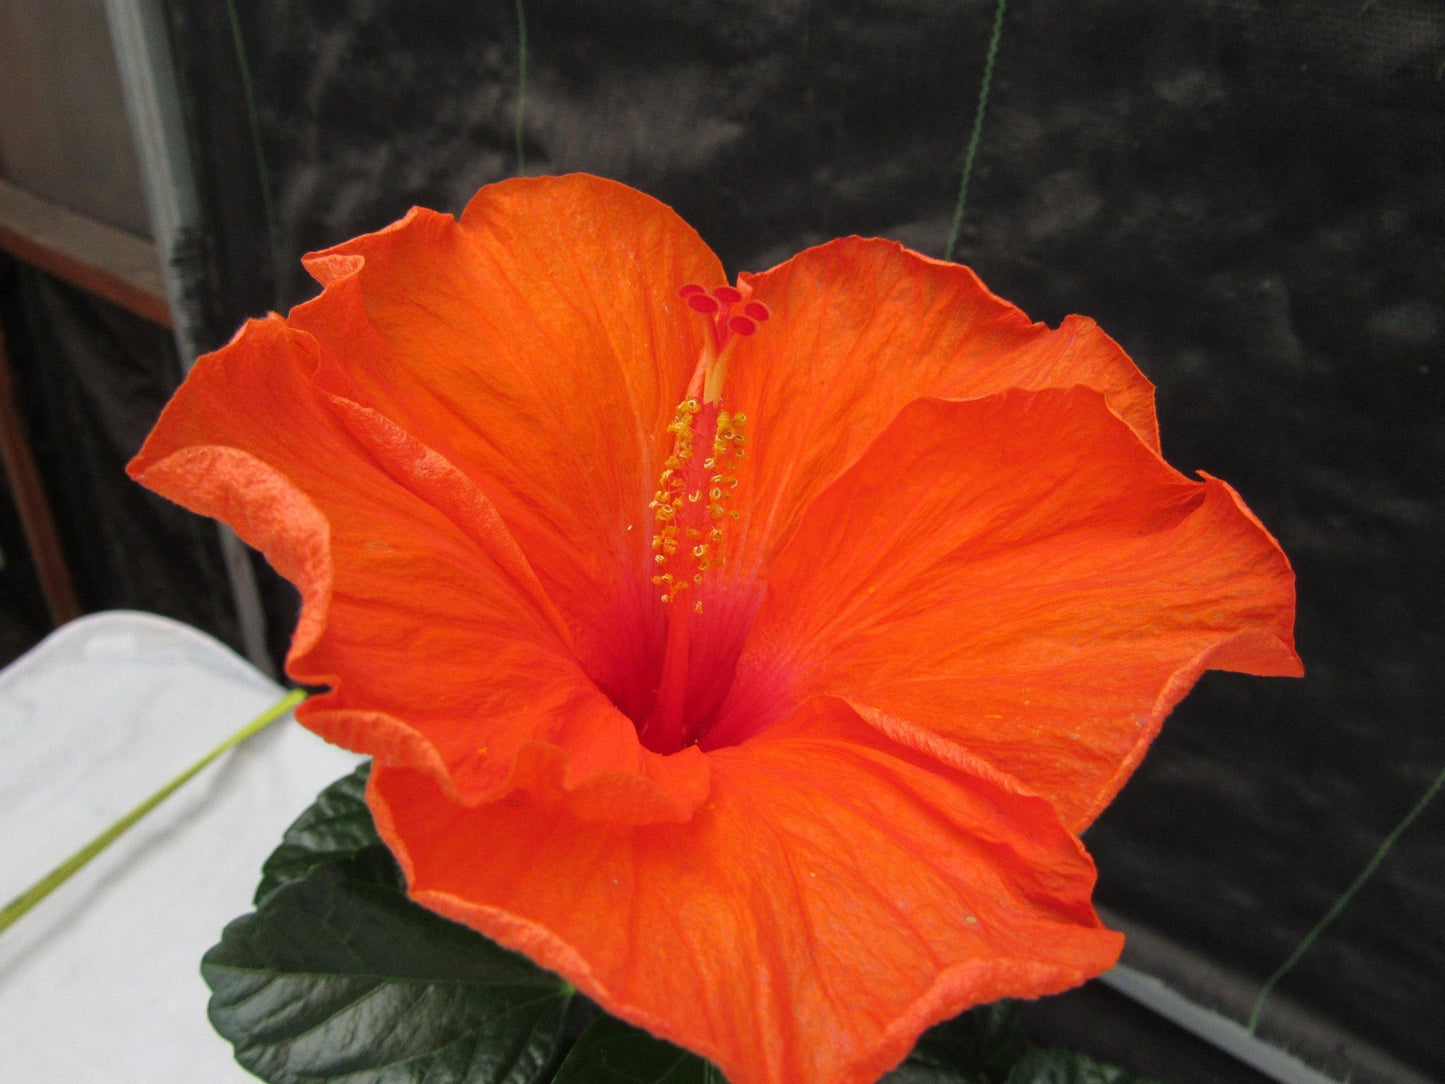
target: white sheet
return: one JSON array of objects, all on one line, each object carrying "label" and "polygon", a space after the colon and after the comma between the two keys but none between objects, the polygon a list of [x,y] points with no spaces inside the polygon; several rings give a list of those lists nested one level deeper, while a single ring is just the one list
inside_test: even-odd
[{"label": "white sheet", "polygon": [[[261,865],[285,829],[325,785],[349,771],[360,759],[326,744],[287,717],[218,760],[171,797],[76,876],[0,935],[0,1080],[8,1084],[181,1084],[254,1081],[210,1028],[199,961],[227,922],[248,910]],[[187,626],[149,614],[113,611],[71,622],[0,673],[0,903],[9,900],[163,784],[283,695],[283,690],[221,644]]]}]

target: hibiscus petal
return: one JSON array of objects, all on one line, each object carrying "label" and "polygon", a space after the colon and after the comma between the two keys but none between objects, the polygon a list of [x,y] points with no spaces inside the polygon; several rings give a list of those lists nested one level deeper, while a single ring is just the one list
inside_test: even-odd
[{"label": "hibiscus petal", "polygon": [[652,522],[647,508],[671,440],[666,430],[699,356],[704,328],[676,295],[680,284],[721,281],[721,266],[693,230],[665,206],[632,189],[592,176],[509,181],[481,189],[460,220],[418,209],[393,226],[307,258],[307,266],[326,288],[320,297],[292,311],[290,322],[316,336],[323,354],[318,383],[376,410],[456,465],[493,503],[572,629],[583,665],[626,708],[641,713],[656,683],[637,661],[659,655],[662,621],[650,575]]},{"label": "hibiscus petal", "polygon": [[303,720],[323,736],[386,761],[431,771],[454,798],[482,802],[525,780],[549,777],[560,790],[583,790],[605,775],[637,776],[627,816],[684,818],[706,792],[706,767],[700,755],[668,761],[639,747],[633,726],[589,680],[571,653],[568,631],[486,497],[443,458],[368,409],[320,390],[310,380],[318,360],[313,340],[275,317],[249,323],[226,349],[201,359],[129,469],[135,478],[191,509],[226,520],[302,592],[303,610],[288,660],[290,675],[303,682],[336,686],[301,709]]},{"label": "hibiscus petal", "polygon": [[1071,830],[1082,830],[1120,787],[1167,714],[1207,666],[1274,676],[1302,672],[1292,644],[1293,575],[1280,548],[1223,482],[1189,480],[1168,466],[1108,409],[1098,391],[1081,388],[1002,394],[965,402],[926,400],[908,406],[854,467],[812,505],[774,570],[727,702],[705,744],[725,744],[755,732],[794,703],[821,692],[846,698],[892,737],[936,752],[953,742],[1055,803]]},{"label": "hibiscus petal", "polygon": [[787,541],[808,503],[853,463],[906,404],[921,397],[975,397],[1014,388],[1033,389],[1082,385],[1095,388],[1149,446],[1159,449],[1152,386],[1117,344],[1087,318],[1070,315],[1057,330],[1029,320],[1017,307],[991,294],[970,269],[918,255],[890,241],[847,238],[810,249],[766,273],[740,276],[773,315],[764,328],[737,346],[723,397],[749,418],[747,464],[734,497],[748,541],[732,543],[739,569],[763,575],[778,547]]},{"label": "hibiscus petal", "polygon": [[413,897],[558,971],[609,1011],[713,1060],[734,1084],[865,1084],[905,1057],[921,1030],[972,1005],[1005,996],[1036,996],[1069,988],[1114,964],[1123,938],[1100,927],[1090,905],[1094,866],[1048,803],[890,742],[835,699],[810,702],[762,739],[711,753],[713,786],[707,802],[689,823],[633,828],[578,824],[547,801],[518,794],[497,805],[465,808],[452,803],[420,772],[381,768],[372,773],[368,794],[381,834],[402,862]]}]

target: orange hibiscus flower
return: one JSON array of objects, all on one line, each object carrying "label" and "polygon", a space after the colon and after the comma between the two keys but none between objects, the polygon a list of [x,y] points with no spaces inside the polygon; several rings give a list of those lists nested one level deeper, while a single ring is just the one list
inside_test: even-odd
[{"label": "orange hibiscus flower", "polygon": [[579,176],[511,181],[482,189],[459,219],[417,209],[393,226],[306,259],[324,291],[283,318],[249,322],[227,347],[201,359],[129,469],[147,487],[232,525],[302,591],[303,606],[287,665],[296,681],[330,687],[298,713],[321,736],[374,757],[368,801],[416,900],[554,968],[612,1013],[713,1060],[735,1084],[870,1082],[905,1056],[922,1029],[981,1001],[1062,991],[1111,966],[1122,943],[1092,912],[1093,866],[1077,837],[1121,786],[1168,712],[1207,667],[1292,676],[1293,575],[1279,547],[1223,481],[1186,479],[1161,460],[1150,384],[1093,322],[1073,316],[1051,331],[990,294],[971,272],[880,240],[840,239],[727,287],[719,261],[670,209],[617,183]]}]

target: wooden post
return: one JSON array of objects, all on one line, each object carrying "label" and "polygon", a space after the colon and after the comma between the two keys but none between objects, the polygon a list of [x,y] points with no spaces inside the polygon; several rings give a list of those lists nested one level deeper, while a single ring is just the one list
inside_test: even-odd
[{"label": "wooden post", "polygon": [[80,616],[81,610],[75,596],[70,573],[61,548],[50,509],[15,402],[9,358],[0,332],[0,454],[45,601],[53,622],[58,626]]}]

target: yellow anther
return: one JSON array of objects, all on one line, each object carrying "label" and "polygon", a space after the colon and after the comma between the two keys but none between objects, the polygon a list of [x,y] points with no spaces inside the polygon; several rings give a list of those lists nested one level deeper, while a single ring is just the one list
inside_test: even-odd
[{"label": "yellow anther", "polygon": [[742,450],[744,416],[719,409],[710,425],[704,411],[711,412],[717,398],[708,398],[706,407],[693,397],[680,402],[668,430],[673,446],[660,474],[651,508],[655,522],[652,548],[659,575],[653,579],[664,602],[673,602],[688,584],[702,586],[707,572],[725,565],[720,550],[725,536],[722,525],[729,514],[725,507],[738,483],[735,464]]}]

